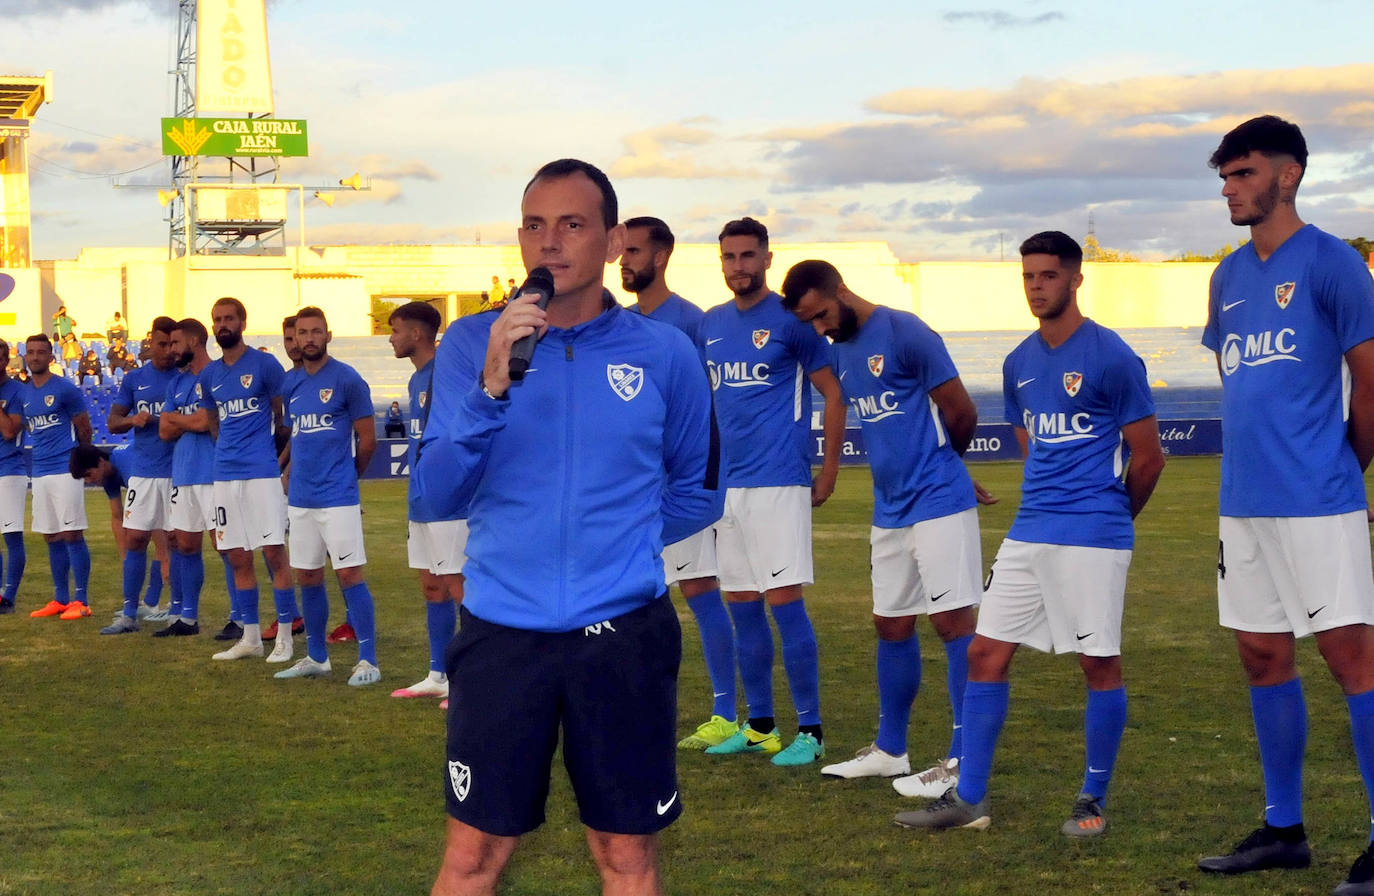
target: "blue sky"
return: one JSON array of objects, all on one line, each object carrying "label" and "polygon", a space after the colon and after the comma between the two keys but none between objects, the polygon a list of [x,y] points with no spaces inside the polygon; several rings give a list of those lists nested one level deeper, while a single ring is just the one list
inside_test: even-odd
[{"label": "blue sky", "polygon": [[[727,219],[753,213],[782,241],[887,240],[904,261],[996,258],[1001,234],[1009,246],[1032,231],[1054,227],[1082,237],[1091,210],[1100,242],[1153,258],[1233,243],[1242,233],[1229,224],[1206,158],[1225,129],[1254,114],[1274,111],[1303,125],[1314,153],[1298,206],[1305,218],[1342,236],[1374,236],[1374,64],[1368,62],[1374,7],[1354,2],[1184,4],[848,2],[637,4],[367,2],[268,0],[277,115],[309,121],[311,158],[286,161],[282,180],[324,185],[359,170],[375,189],[306,209],[309,242],[511,242],[521,186],[539,163],[568,154],[587,158],[611,173],[625,213],[664,217],[683,240],[710,240]],[[0,0],[7,24],[5,68],[16,75],[54,71],[55,99],[38,114],[31,143],[35,258],[71,258],[84,246],[165,245],[166,226],[150,190],[113,189],[110,183],[166,184],[157,120],[169,113],[172,0]]]}]

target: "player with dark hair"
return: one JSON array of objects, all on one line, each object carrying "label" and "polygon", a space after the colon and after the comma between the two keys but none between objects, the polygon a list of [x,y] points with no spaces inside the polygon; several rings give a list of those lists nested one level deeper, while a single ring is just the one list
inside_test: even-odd
[{"label": "player with dark hair", "polygon": [[17,594],[26,565],[26,552],[23,536],[23,528],[29,480],[23,449],[23,383],[9,376],[10,348],[9,343],[0,338],[0,529],[8,562],[4,570],[3,588],[0,592],[0,615],[13,613]]},{"label": "player with dark hair", "polygon": [[986,800],[994,749],[1008,710],[1010,663],[1021,643],[1045,652],[1076,653],[1088,687],[1084,721],[1086,768],[1080,792],[1060,833],[1074,838],[1100,836],[1108,828],[1103,808],[1126,721],[1127,701],[1122,675],[1121,629],[1127,573],[1134,543],[1133,518],[1145,507],[1165,463],[1144,364],[1115,333],[1082,316],[1075,296],[1083,280],[1081,247],[1065,233],[1050,231],[1035,234],[1020,245],[1024,291],[1039,328],[1008,355],[1002,369],[1006,414],[1026,458],[1020,508],[989,573],[974,639],[969,648],[969,677],[963,707],[963,751],[958,784],[922,810],[899,813],[894,820],[903,827],[984,829],[992,822]]},{"label": "player with dark hair", "polygon": [[[819,693],[819,662],[816,635],[803,601],[803,587],[813,582],[811,512],[833,493],[845,420],[845,407],[825,339],[783,309],[779,296],[768,288],[765,275],[772,262],[765,225],[749,217],[727,223],[719,235],[722,273],[735,298],[708,311],[699,330],[698,345],[707,360],[720,432],[726,499],[724,517],[715,525],[720,584],[734,622],[739,667],[749,713],[747,724],[705,752],[715,755],[750,753],[770,754],[778,766],[806,765],[824,756]],[[780,635],[784,667],[798,719],[798,737],[784,749],[774,718],[772,682],[774,650],[765,607],[770,607]],[[811,384],[824,397],[823,466],[813,483],[811,469]]]},{"label": "player with dark hair", "polygon": [[[677,584],[697,624],[713,693],[711,716],[677,744],[679,749],[702,750],[721,743],[737,731],[734,632],[720,592],[714,528],[709,527],[663,549],[667,584]],[[695,343],[705,313],[667,287],[666,270],[676,240],[668,224],[655,217],[641,216],[625,221],[625,245],[620,259],[622,286],[638,298],[632,309],[648,317],[675,326]]]},{"label": "player with dark hair", "polygon": [[[426,606],[426,622],[429,650],[429,673],[417,683],[391,692],[394,698],[436,697],[446,701],[450,690],[445,665],[445,650],[457,627],[457,608],[463,597],[463,569],[468,531],[466,508],[459,506],[434,506],[422,500],[416,488],[408,487],[408,561],[411,568],[417,569]],[[416,301],[398,307],[388,318],[392,331],[389,341],[397,358],[408,358],[415,367],[408,384],[410,418],[407,453],[408,471],[416,470],[419,447],[432,406],[435,342],[442,320],[439,311],[429,303]]]},{"label": "player with dark hair", "polygon": [[[975,628],[975,611],[982,594],[981,550],[974,484],[960,459],[976,431],[977,412],[939,335],[913,314],[876,306],[851,292],[834,266],[818,259],[795,264],[781,286],[783,307],[833,341],[833,356],[841,387],[863,429],[873,478],[874,510],[870,536],[873,619],[878,639],[876,665],[880,713],[876,739],[850,760],[824,767],[821,774],[844,778],[904,775],[893,786],[903,795],[936,798],[956,783],[961,741],[962,704],[967,678],[967,653]],[[945,647],[954,731],[946,757],[930,769],[910,776],[906,731],[921,678],[921,657],[914,627],[919,614],[926,614]]]},{"label": "player with dark hair", "polygon": [[[1216,353],[1223,387],[1223,437],[1217,577],[1220,624],[1233,630],[1248,683],[1265,791],[1264,824],[1227,854],[1201,859],[1202,870],[1225,873],[1308,866],[1310,859],[1302,814],[1302,772],[1307,730],[1307,710],[1295,658],[1295,639],[1311,635],[1346,698],[1357,765],[1372,804],[1374,800],[1374,593],[1363,474],[1374,454],[1374,285],[1363,259],[1341,240],[1301,221],[1295,199],[1307,162],[1307,146],[1299,127],[1271,115],[1248,120],[1225,135],[1209,163],[1220,174],[1232,224],[1250,228],[1251,241],[1219,263],[1211,279],[1208,322],[1201,342]],[[1374,893],[1374,845],[1371,841],[1334,892],[1343,896]]]}]

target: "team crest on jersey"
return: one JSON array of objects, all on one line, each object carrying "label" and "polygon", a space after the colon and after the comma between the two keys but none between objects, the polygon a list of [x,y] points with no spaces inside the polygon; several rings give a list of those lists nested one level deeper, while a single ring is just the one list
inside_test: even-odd
[{"label": "team crest on jersey", "polygon": [[247,374],[240,377],[240,381],[244,389],[250,389],[253,379],[253,374]]},{"label": "team crest on jersey", "polygon": [[1076,397],[1080,390],[1083,382],[1083,375],[1079,372],[1068,372],[1063,375],[1063,385],[1067,394],[1071,397]]},{"label": "team crest on jersey", "polygon": [[44,398],[44,405],[50,407],[54,404],[55,396],[51,395],[46,395]]},{"label": "team crest on jersey", "polygon": [[867,360],[869,371],[876,377],[880,377],[884,369],[884,355],[878,353],[877,355],[869,356]]},{"label": "team crest on jersey", "polygon": [[319,390],[319,396],[321,404],[328,403],[333,394],[333,388],[323,388]]},{"label": "team crest on jersey", "polygon": [[449,760],[448,765],[450,782],[455,795],[460,802],[464,801],[470,790],[472,782],[472,776],[470,767],[456,760]]},{"label": "team crest on jersey", "polygon": [[419,392],[418,401],[421,408],[425,407],[427,403],[427,399],[428,395],[426,391]]},{"label": "team crest on jersey", "polygon": [[766,329],[753,330],[752,337],[753,343],[756,349],[761,349],[765,347],[769,340],[770,334],[770,330]]},{"label": "team crest on jersey", "polygon": [[625,364],[607,365],[607,376],[609,384],[615,393],[625,401],[629,402],[638,395],[641,390],[644,380],[643,369]]},{"label": "team crest on jersey", "polygon": [[194,394],[197,399],[201,399],[203,397],[202,388],[200,383],[196,383],[194,386]]},{"label": "team crest on jersey", "polygon": [[1287,282],[1275,286],[1275,299],[1280,309],[1286,309],[1290,302],[1294,293],[1296,285],[1295,282]]}]

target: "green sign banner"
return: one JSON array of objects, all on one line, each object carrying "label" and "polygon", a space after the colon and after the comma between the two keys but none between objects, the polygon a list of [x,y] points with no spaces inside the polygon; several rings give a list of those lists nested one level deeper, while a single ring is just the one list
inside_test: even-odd
[{"label": "green sign banner", "polygon": [[231,118],[162,118],[162,146],[164,155],[225,157],[240,156],[304,157],[308,155],[306,122],[302,120]]}]

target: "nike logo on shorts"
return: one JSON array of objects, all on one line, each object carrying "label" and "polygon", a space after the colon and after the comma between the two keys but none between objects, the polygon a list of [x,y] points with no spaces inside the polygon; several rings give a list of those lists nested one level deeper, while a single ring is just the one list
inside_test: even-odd
[{"label": "nike logo on shorts", "polygon": [[1090,632],[1086,634],[1075,634],[1076,640],[1081,641],[1091,636],[1092,636],[1093,632]]},{"label": "nike logo on shorts", "polygon": [[349,554],[345,554],[340,556],[338,559],[341,561],[348,559],[351,555],[351,551]]},{"label": "nike logo on shorts", "polygon": [[676,571],[682,571],[690,565],[690,562],[680,565],[676,566]]},{"label": "nike logo on shorts", "polygon": [[678,797],[678,793],[676,790],[674,793],[666,803],[661,801],[657,802],[656,807],[656,811],[659,816],[666,814],[675,803]]},{"label": "nike logo on shorts", "polygon": [[1308,613],[1307,615],[1309,619],[1313,618],[1319,613],[1326,608],[1325,604],[1317,609]]},{"label": "nike logo on shorts", "polygon": [[933,603],[939,600],[951,592],[947,590],[938,595],[930,597],[930,601]]},{"label": "nike logo on shorts", "polygon": [[770,573],[771,577],[777,577],[789,567],[784,567],[776,571],[773,571]]}]

